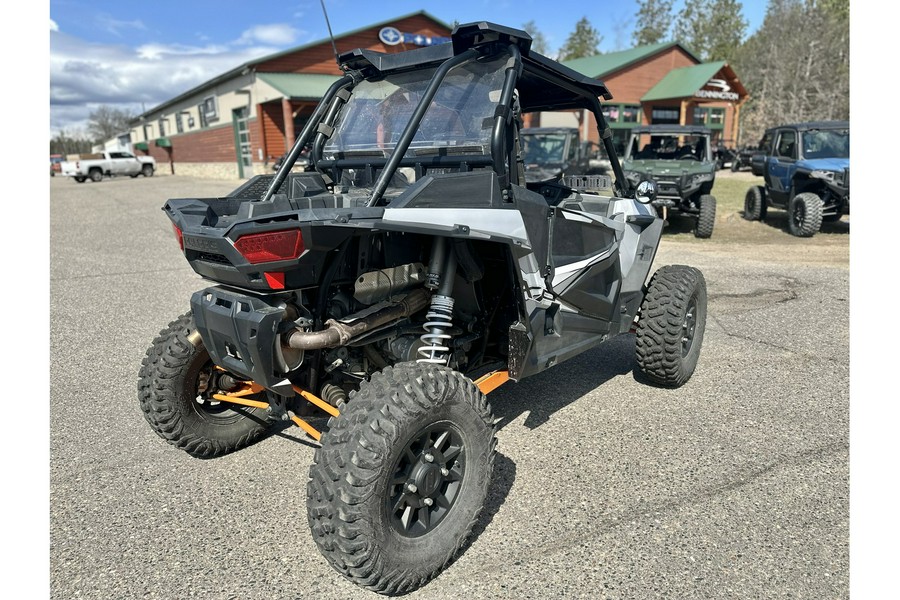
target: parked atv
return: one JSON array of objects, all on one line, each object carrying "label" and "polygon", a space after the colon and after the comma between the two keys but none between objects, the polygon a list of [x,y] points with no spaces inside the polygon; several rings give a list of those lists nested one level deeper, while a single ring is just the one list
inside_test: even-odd
[{"label": "parked atv", "polygon": [[765,153],[763,158],[765,186],[752,186],[745,196],[744,218],[750,220],[764,220],[769,206],[788,210],[788,229],[791,234],[800,237],[810,237],[819,231],[822,223],[837,221],[850,210],[849,186],[849,167],[850,145],[849,121],[831,121],[785,125],[766,131],[765,138],[771,142],[764,147]]},{"label": "parked atv", "polygon": [[[293,421],[319,443],[307,484],[307,514],[315,542],[331,565],[349,580],[379,593],[396,594],[416,589],[440,573],[459,552],[480,515],[490,486],[497,423],[486,395],[505,382],[535,375],[616,336],[634,331],[638,376],[661,387],[680,387],[692,376],[702,347],[708,296],[702,272],[687,266],[662,266],[646,283],[664,226],[651,207],[654,183],[628,184],[608,139],[616,195],[598,195],[593,190],[608,183],[575,175],[553,183],[527,184],[520,154],[520,114],[559,107],[593,111],[601,132],[606,130],[599,98],[612,98],[604,83],[586,77],[530,50],[531,39],[526,32],[482,22],[455,27],[451,42],[392,55],[359,49],[339,56],[345,75],[329,88],[277,174],[256,176],[224,198],[172,199],[164,207],[189,265],[213,284],[191,296],[190,311],[172,321],[151,344],[140,370],[138,399],[149,424],[163,439],[197,457],[216,457],[256,442],[278,421]],[[312,144],[308,172],[290,171],[307,142]],[[323,432],[314,426],[314,415],[331,416]]]},{"label": "parked atv", "polygon": [[711,238],[715,222],[716,200],[711,193],[714,183],[716,171],[716,162],[710,146],[710,129],[698,126],[662,125],[651,125],[632,128],[624,159],[623,169],[630,182],[634,185],[644,179],[652,179],[658,184],[658,195],[653,204],[660,212],[663,219],[667,219],[670,212],[697,220],[694,233],[697,238]]},{"label": "parked atv", "polygon": [[526,182],[550,181],[571,174],[597,174],[591,165],[590,145],[581,143],[579,129],[572,127],[534,127],[520,130],[520,139],[525,167]]}]

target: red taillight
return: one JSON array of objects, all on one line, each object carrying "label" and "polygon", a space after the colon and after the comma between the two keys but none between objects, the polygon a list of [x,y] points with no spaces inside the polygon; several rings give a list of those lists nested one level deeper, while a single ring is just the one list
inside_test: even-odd
[{"label": "red taillight", "polygon": [[173,223],[172,226],[181,251],[184,251],[184,244],[182,231]]},{"label": "red taillight", "polygon": [[246,235],[238,238],[234,245],[243,257],[253,264],[295,259],[303,253],[304,249],[302,235],[299,229],[278,231]]}]

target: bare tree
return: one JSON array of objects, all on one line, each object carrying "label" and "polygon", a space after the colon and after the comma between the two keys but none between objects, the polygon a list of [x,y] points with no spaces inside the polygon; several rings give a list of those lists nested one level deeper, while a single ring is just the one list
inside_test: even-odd
[{"label": "bare tree", "polygon": [[760,28],[741,47],[735,57],[734,64],[751,96],[742,113],[742,128],[745,141],[758,140],[766,128],[789,122],[816,120],[841,120],[849,118],[849,12],[847,0],[770,0],[766,15]]},{"label": "bare tree", "polygon": [[107,140],[129,130],[131,121],[136,117],[130,111],[119,109],[105,105],[102,105],[90,113],[88,124],[88,132],[95,140],[99,142]]}]

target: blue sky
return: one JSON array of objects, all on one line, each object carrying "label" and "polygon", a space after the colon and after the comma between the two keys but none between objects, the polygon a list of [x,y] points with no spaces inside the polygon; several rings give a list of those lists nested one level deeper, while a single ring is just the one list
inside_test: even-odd
[{"label": "blue sky", "polygon": [[[69,132],[84,127],[89,113],[102,103],[135,111],[148,109],[248,60],[328,37],[328,32],[319,0],[233,2],[229,0],[205,1],[124,2],[73,0],[50,0],[50,135],[65,127]],[[458,0],[454,1],[400,0],[379,3],[357,0],[325,0],[335,35],[367,25],[423,9],[445,22],[485,20],[516,27],[532,19],[548,40],[552,54],[564,43],[579,18],[586,16],[603,37],[601,52],[631,47],[637,4],[634,0],[586,3],[569,0]],[[748,33],[758,28],[764,16],[766,0],[744,0],[744,17],[749,22]],[[684,1],[675,0],[676,10]]]}]

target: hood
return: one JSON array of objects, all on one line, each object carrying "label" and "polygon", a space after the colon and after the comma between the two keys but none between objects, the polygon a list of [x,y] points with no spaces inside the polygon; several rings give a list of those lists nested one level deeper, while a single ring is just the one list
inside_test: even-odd
[{"label": "hood", "polygon": [[815,159],[805,159],[797,162],[797,167],[802,169],[841,172],[849,167],[849,158],[819,158]]},{"label": "hood", "polygon": [[711,162],[707,163],[691,160],[626,159],[622,166],[624,171],[638,172],[643,174],[664,175],[698,174],[715,173],[715,164]]}]

